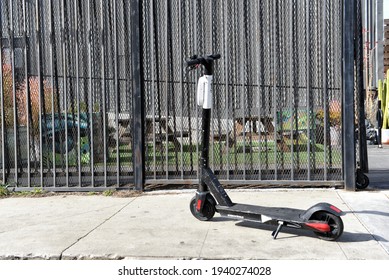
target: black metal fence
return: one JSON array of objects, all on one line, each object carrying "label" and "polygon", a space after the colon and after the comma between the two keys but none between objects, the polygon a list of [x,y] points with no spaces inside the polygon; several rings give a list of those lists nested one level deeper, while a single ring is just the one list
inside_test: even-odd
[{"label": "black metal fence", "polygon": [[56,187],[89,186],[124,186],[132,183],[132,159],[130,143],[132,111],[131,91],[130,6],[130,1],[19,1],[1,1],[1,23],[2,99],[1,110],[2,120],[1,163],[3,182],[31,186],[37,184]]},{"label": "black metal fence", "polygon": [[210,154],[211,166],[223,183],[235,184],[342,184],[344,180],[342,122],[344,101],[343,58],[343,0],[280,0],[276,1],[226,0],[208,1],[171,0],[116,1],[100,0],[35,0],[7,0],[0,3],[1,58],[0,105],[1,124],[0,159],[1,180],[6,184],[31,187],[37,185],[56,190],[85,190],[111,187],[124,188],[146,183],[197,183],[198,157],[201,127],[200,110],[196,105],[196,81],[201,73],[194,71],[187,73],[184,60],[193,54],[220,53],[222,57],[215,66],[214,103]]}]

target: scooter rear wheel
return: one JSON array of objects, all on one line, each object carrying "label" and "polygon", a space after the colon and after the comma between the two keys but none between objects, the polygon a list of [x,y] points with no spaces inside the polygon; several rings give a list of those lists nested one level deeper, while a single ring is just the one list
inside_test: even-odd
[{"label": "scooter rear wheel", "polygon": [[190,202],[190,210],[193,216],[199,220],[202,221],[207,221],[213,218],[213,217],[215,213],[215,206],[213,202],[207,196],[207,198],[204,203],[203,208],[200,213],[198,210],[197,212],[196,205],[196,196],[192,198]]},{"label": "scooter rear wheel", "polygon": [[330,227],[330,231],[328,232],[320,232],[316,231],[314,232],[320,240],[321,239],[328,241],[333,241],[340,237],[343,232],[343,228],[344,228],[342,220],[340,217],[325,211],[319,211],[315,213],[312,216],[310,220],[323,221],[327,222]]}]

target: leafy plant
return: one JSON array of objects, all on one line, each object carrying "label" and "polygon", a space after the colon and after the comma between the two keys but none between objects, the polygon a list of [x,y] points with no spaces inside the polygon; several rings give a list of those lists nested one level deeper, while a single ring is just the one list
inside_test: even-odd
[{"label": "leafy plant", "polygon": [[386,79],[383,81],[379,80],[378,85],[378,98],[381,102],[381,109],[383,113],[383,123],[382,128],[385,129],[389,129],[389,69],[387,70]]},{"label": "leafy plant", "polygon": [[7,186],[0,185],[0,197],[6,197],[10,195],[12,193],[8,190]]},{"label": "leafy plant", "polygon": [[115,192],[115,190],[109,189],[107,191],[106,189],[103,193],[104,196],[112,196]]},{"label": "leafy plant", "polygon": [[[330,110],[328,115],[329,121],[330,126],[335,127],[339,127],[341,126],[342,116],[340,111],[336,110]],[[324,122],[324,109],[323,111],[322,109],[317,112],[316,117],[320,122]]]},{"label": "leafy plant", "polygon": [[32,195],[41,195],[45,192],[42,187],[34,187],[32,191],[31,192]]}]

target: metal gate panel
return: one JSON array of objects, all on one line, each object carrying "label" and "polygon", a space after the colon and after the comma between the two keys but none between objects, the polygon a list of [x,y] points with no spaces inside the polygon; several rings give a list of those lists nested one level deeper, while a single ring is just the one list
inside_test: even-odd
[{"label": "metal gate panel", "polygon": [[144,52],[146,111],[147,118],[145,132],[147,157],[146,166],[147,182],[166,182],[170,183],[197,182],[198,157],[201,123],[200,112],[195,103],[196,82],[200,73],[185,72],[185,59],[194,54],[219,53],[223,56],[215,65],[213,121],[211,127],[210,164],[221,180],[230,183],[251,183],[300,182],[333,184],[342,180],[341,106],[342,98],[341,81],[342,1],[301,1],[297,0],[271,1],[167,1],[149,0],[144,2]]},{"label": "metal gate panel", "polygon": [[0,3],[1,25],[1,97],[2,133],[0,158],[3,183],[23,187],[41,186],[47,189],[60,190],[82,190],[104,188],[112,186],[120,188],[132,183],[132,157],[131,140],[132,115],[130,25],[130,1],[78,0],[44,1],[7,0]]},{"label": "metal gate panel", "polygon": [[[198,156],[200,148],[201,113],[195,102],[196,84],[200,71],[186,72],[185,59],[194,54],[220,53],[223,58],[216,63],[214,81],[214,107],[211,126],[210,165],[222,182],[234,184],[341,184],[343,180],[342,101],[342,46],[344,1],[318,0],[241,0],[195,0],[145,0],[139,1],[71,0],[49,1],[6,0],[0,3],[0,77],[0,131],[0,174],[3,184],[32,187],[37,185],[56,190],[81,190],[129,187],[134,181],[133,151],[144,150],[145,161],[139,162],[146,171],[146,183],[193,183],[198,181]],[[143,83],[144,116],[133,96],[133,74]],[[137,26],[132,24],[134,8],[140,15],[140,48],[135,50],[131,35]],[[144,143],[134,133],[139,119],[144,127]],[[140,58],[140,65],[132,65],[133,57]]]}]

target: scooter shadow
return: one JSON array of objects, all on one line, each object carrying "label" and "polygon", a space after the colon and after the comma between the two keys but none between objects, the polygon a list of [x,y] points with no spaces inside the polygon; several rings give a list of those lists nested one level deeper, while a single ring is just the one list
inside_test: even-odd
[{"label": "scooter shadow", "polygon": [[[277,237],[277,239],[287,239],[294,238],[302,236],[311,237],[316,237],[314,233],[310,231],[306,230],[289,228],[287,227],[283,227],[279,233]],[[252,228],[269,231],[269,236],[275,230],[276,230],[277,226],[247,221],[240,221],[235,223],[236,226]],[[287,233],[289,235],[283,235],[283,233]]]},{"label": "scooter shadow", "polygon": [[[373,240],[378,241],[386,242],[386,239],[378,235],[374,235],[366,233],[358,233],[345,232],[335,241],[338,242],[344,243],[361,242],[365,242]],[[298,229],[283,227],[279,234],[278,233],[277,239],[288,239],[301,237],[301,236],[314,238],[318,238],[313,232],[308,230],[302,229]],[[237,226],[252,228],[269,231],[270,236],[277,227],[273,225],[264,224],[247,221],[241,221],[234,224]],[[286,233],[287,235],[282,234]]]}]

